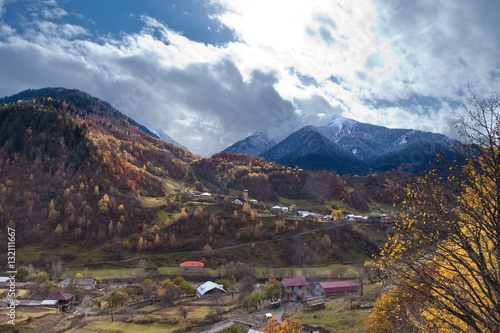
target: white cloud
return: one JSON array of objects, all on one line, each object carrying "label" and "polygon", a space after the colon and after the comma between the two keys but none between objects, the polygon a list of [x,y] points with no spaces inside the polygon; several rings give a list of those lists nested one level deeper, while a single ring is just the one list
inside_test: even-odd
[{"label": "white cloud", "polygon": [[[56,86],[78,88],[107,100],[123,111],[134,114],[159,127],[194,151],[205,155],[219,151],[279,117],[298,112],[328,115],[341,112],[358,120],[391,127],[409,127],[452,134],[457,106],[464,101],[463,88],[469,83],[482,92],[497,88],[500,81],[500,66],[498,57],[500,41],[494,8],[466,2],[413,2],[391,7],[384,2],[366,0],[354,1],[267,1],[219,0],[228,11],[215,17],[238,35],[239,39],[221,47],[195,42],[151,16],[140,16],[144,25],[142,30],[116,38],[105,36],[92,36],[89,30],[77,25],[63,22],[69,15],[54,2],[24,34],[18,35],[15,29],[0,23],[0,58],[5,65],[0,68],[0,95],[13,94],[23,89]],[[5,0],[0,0],[0,14],[5,6]]]},{"label": "white cloud", "polygon": [[52,8],[48,9],[46,8],[42,10],[42,16],[46,19],[59,19],[69,14],[63,9],[58,7],[54,7],[56,8]]}]

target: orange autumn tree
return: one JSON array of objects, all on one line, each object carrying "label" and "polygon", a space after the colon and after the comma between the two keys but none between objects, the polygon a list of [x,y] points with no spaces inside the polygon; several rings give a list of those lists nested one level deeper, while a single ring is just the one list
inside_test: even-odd
[{"label": "orange autumn tree", "polygon": [[499,114],[500,98],[495,92],[489,99],[480,100],[471,92],[471,98],[474,106],[466,109],[465,115],[461,122],[461,129],[466,141],[455,150],[465,158],[442,171],[432,171],[409,187],[401,218],[396,224],[397,230],[381,253],[381,266],[397,285],[398,297],[418,299],[417,306],[401,314],[404,320],[411,320],[415,328],[423,332],[500,332],[500,146]]},{"label": "orange autumn tree", "polygon": [[274,315],[272,315],[272,317],[268,319],[268,323],[266,327],[263,328],[263,332],[268,333],[303,333],[303,328],[298,321],[288,320],[286,320],[280,323],[277,323],[274,319]]}]

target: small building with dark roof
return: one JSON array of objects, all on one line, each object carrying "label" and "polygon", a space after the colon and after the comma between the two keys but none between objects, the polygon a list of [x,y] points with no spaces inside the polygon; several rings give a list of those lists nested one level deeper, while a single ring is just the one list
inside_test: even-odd
[{"label": "small building with dark roof", "polygon": [[305,299],[307,296],[307,292],[306,287],[307,289],[308,284],[307,280],[303,277],[297,277],[293,278],[283,278],[282,282],[285,288],[286,300],[294,300]]},{"label": "small building with dark roof", "polygon": [[34,294],[19,302],[19,306],[53,306],[62,310],[69,309],[73,306],[74,295],[69,294],[64,292],[57,291],[55,292],[39,292]]},{"label": "small building with dark roof", "polygon": [[188,261],[180,264],[180,271],[183,272],[202,272],[204,267],[204,265],[202,262],[196,261]]},{"label": "small building with dark roof", "polygon": [[91,291],[96,288],[97,282],[94,278],[67,278],[59,283],[58,286],[61,288],[71,288],[84,289],[90,291]]}]

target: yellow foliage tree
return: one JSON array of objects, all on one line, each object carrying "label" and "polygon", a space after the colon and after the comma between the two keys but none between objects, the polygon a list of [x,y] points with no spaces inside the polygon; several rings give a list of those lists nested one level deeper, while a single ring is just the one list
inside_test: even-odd
[{"label": "yellow foliage tree", "polygon": [[332,219],[336,220],[340,220],[342,217],[342,212],[341,210],[337,210],[333,209],[331,215]]},{"label": "yellow foliage tree", "polygon": [[408,188],[407,199],[403,201],[404,207],[401,220],[396,225],[397,231],[382,251],[382,267],[388,275],[397,281],[399,290],[408,297],[416,297],[421,300],[414,315],[420,319],[414,323],[423,332],[500,332],[500,158],[499,141],[500,97],[496,94],[487,100],[480,101],[471,93],[474,108],[466,109],[466,118],[462,119],[461,130],[467,142],[459,147],[458,152],[468,161],[463,165],[453,165],[443,172],[432,171]]},{"label": "yellow foliage tree", "polygon": [[263,329],[263,332],[268,333],[304,333],[303,328],[298,321],[288,320],[286,320],[280,323],[277,323],[274,318],[273,314],[272,317],[268,319],[267,327],[266,325]]}]

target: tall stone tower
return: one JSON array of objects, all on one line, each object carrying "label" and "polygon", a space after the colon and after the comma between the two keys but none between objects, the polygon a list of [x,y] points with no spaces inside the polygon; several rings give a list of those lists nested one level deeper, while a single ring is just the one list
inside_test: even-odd
[{"label": "tall stone tower", "polygon": [[244,202],[247,202],[248,200],[248,190],[246,189],[244,189],[243,194],[243,198]]}]

